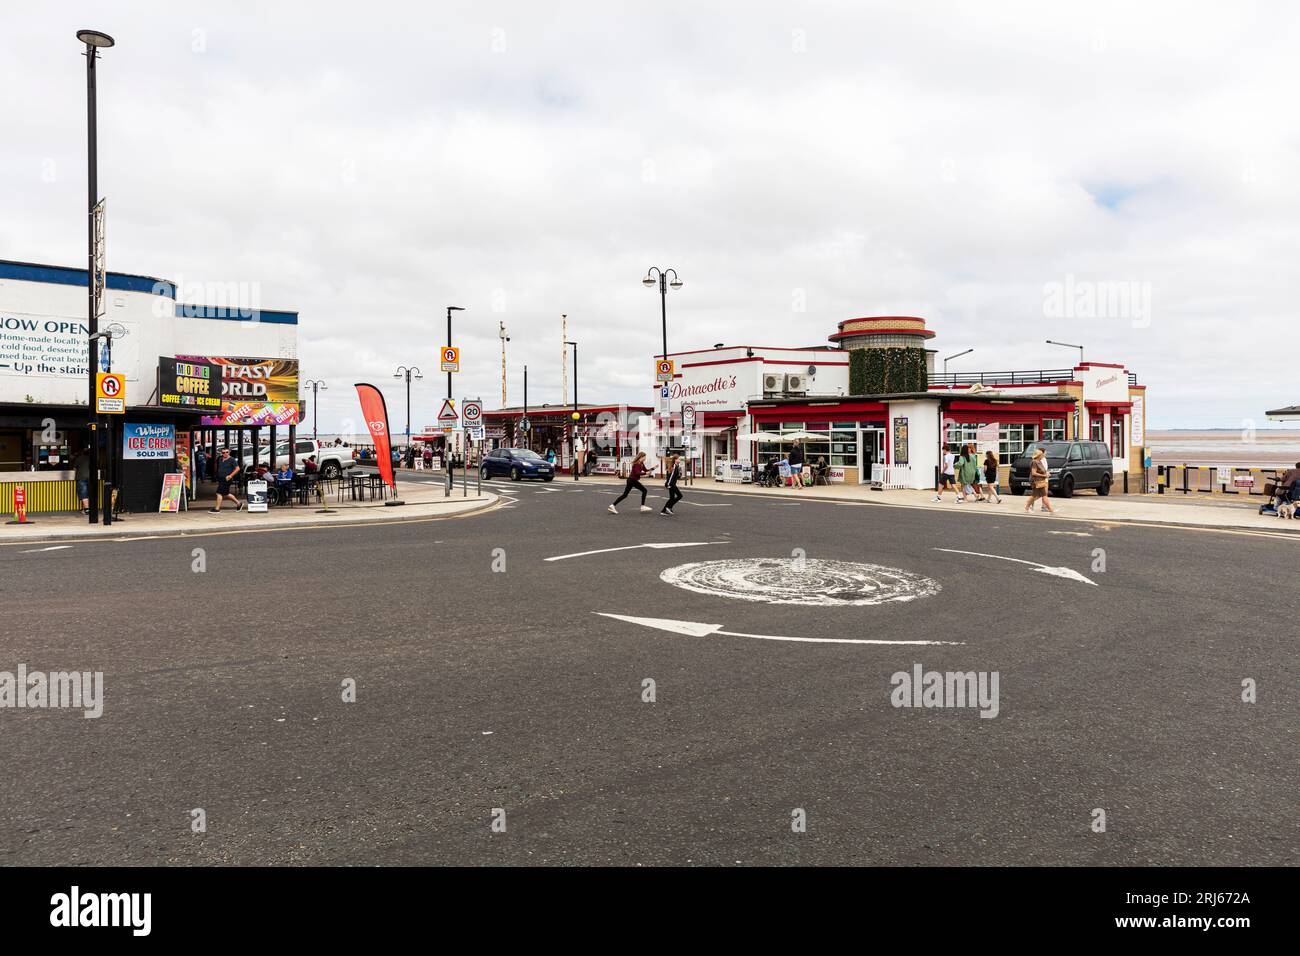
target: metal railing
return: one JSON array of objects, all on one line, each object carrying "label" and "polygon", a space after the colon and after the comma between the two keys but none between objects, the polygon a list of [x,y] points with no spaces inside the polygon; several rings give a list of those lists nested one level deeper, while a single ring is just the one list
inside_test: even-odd
[{"label": "metal railing", "polygon": [[[962,372],[948,373],[936,372],[929,377],[930,385],[956,386],[961,385],[1016,385],[1045,384],[1076,380],[1076,373],[1074,369],[1049,369],[1047,370],[1027,370],[992,372]],[[1129,386],[1138,385],[1136,374],[1129,372],[1127,376]]]},{"label": "metal railing", "polygon": [[1282,469],[1235,467],[1223,465],[1156,465],[1156,494],[1168,493],[1261,496],[1266,496],[1265,486],[1279,482]]}]

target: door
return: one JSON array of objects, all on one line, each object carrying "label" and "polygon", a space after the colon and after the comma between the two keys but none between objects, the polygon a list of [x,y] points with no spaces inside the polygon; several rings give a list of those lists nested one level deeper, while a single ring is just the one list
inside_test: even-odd
[{"label": "door", "polygon": [[872,465],[884,462],[885,437],[885,428],[866,428],[859,429],[857,438],[858,456],[858,484],[866,484],[871,481]]}]

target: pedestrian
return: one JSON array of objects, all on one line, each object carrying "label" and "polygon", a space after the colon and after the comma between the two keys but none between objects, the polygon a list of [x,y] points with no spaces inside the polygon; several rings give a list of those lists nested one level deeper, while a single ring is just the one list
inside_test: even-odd
[{"label": "pedestrian", "polygon": [[1034,453],[1031,465],[1031,495],[1025,509],[1026,513],[1032,511],[1034,500],[1041,499],[1041,512],[1055,513],[1048,499],[1050,469],[1046,459],[1044,449],[1040,447]]},{"label": "pedestrian", "polygon": [[802,476],[805,457],[804,449],[800,441],[796,438],[788,455],[788,461],[793,487],[801,489],[803,485]]},{"label": "pedestrian", "polygon": [[217,487],[215,504],[209,513],[220,513],[224,500],[228,498],[236,503],[236,512],[242,511],[244,503],[231,493],[231,483],[240,472],[240,464],[230,456],[230,448],[221,448],[220,458],[216,466]]},{"label": "pedestrian", "polygon": [[548,464],[554,465],[556,460],[554,448],[548,446],[545,457]]},{"label": "pedestrian", "polygon": [[423,460],[426,469],[432,469],[433,453],[432,446],[426,444],[423,450]]},{"label": "pedestrian", "polygon": [[665,485],[669,492],[668,500],[660,514],[666,516],[673,516],[673,506],[684,497],[678,486],[683,469],[680,456],[674,454],[668,458]]},{"label": "pedestrian", "polygon": [[955,465],[956,457],[952,452],[948,451],[946,446],[941,445],[941,456],[942,464],[935,496],[933,500],[937,502],[942,501],[942,493],[950,487],[954,490],[958,504],[963,500],[960,489],[956,487],[955,474]]},{"label": "pedestrian", "polygon": [[983,464],[984,480],[984,488],[986,495],[986,500],[992,502],[995,498],[997,503],[1001,504],[999,476],[999,457],[991,450],[987,450]]},{"label": "pedestrian", "polygon": [[626,480],[625,488],[622,494],[608,508],[609,513],[618,514],[616,505],[626,499],[633,489],[639,490],[641,497],[640,512],[650,512],[652,509],[646,505],[647,489],[641,484],[640,479],[646,474],[647,470],[645,463],[646,452],[639,452],[632,463],[629,476]]},{"label": "pedestrian", "polygon": [[964,492],[967,497],[973,496],[977,500],[983,500],[978,492],[979,480],[979,462],[975,455],[973,446],[969,444],[963,444],[957,466],[958,482],[959,490]]},{"label": "pedestrian", "polygon": [[77,494],[80,501],[83,514],[87,514],[89,510],[90,465],[88,449],[83,447],[74,458],[74,470]]},{"label": "pedestrian", "polygon": [[199,444],[196,449],[194,459],[196,480],[204,480],[207,476],[208,457],[203,445]]}]

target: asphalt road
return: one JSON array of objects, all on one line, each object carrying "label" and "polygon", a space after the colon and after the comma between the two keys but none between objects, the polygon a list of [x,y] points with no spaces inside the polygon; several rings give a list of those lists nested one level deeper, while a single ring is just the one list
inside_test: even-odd
[{"label": "asphalt road", "polygon": [[[1295,543],[1259,535],[1087,524],[947,503],[931,511],[803,501],[787,491],[760,498],[690,490],[676,517],[606,512],[611,486],[558,480],[550,485],[491,484],[511,497],[497,510],[467,518],[331,529],[0,548],[0,669],[103,671],[106,703],[99,720],[68,710],[0,710],[0,862],[8,864],[1293,864],[1297,862],[1296,660]],[[661,571],[693,562],[793,559],[798,548],[812,561],[864,562],[929,578],[936,593],[884,604],[775,604],[689,591],[660,580]],[[983,719],[975,708],[902,708],[891,705],[891,674],[922,669],[998,673],[998,716]],[[728,633],[681,634],[605,617],[601,613],[719,625]],[[812,643],[731,635],[963,642],[931,645]],[[1078,572],[1095,584],[952,550],[1010,557]],[[622,550],[546,562],[548,557],[652,543],[686,543],[696,547]],[[827,585],[818,571],[808,579],[810,601]],[[1257,682],[1257,702],[1241,701],[1246,678]],[[356,703],[342,701],[344,680],[356,681]],[[196,808],[206,813],[206,832],[191,832]],[[504,810],[505,832],[493,832],[494,807]],[[806,833],[792,829],[794,810],[806,814]],[[1105,810],[1105,832],[1093,831],[1096,808]],[[644,680],[654,680],[655,701],[643,701]]]}]

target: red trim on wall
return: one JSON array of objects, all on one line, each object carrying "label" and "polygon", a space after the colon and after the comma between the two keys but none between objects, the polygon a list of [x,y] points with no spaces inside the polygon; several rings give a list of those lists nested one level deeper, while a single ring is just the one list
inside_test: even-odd
[{"label": "red trim on wall", "polygon": [[1074,367],[1077,369],[1081,369],[1094,367],[1103,368],[1125,369],[1124,365],[1120,364],[1093,362],[1086,362]]},{"label": "red trim on wall", "polygon": [[744,411],[724,412],[715,412],[703,411],[703,427],[730,427],[735,425],[740,418],[744,415]]},{"label": "red trim on wall", "polygon": [[1057,402],[1029,403],[1005,405],[982,402],[957,400],[949,403],[946,411],[980,412],[987,416],[993,416],[993,420],[999,420],[997,416],[1012,413],[1032,414],[1037,416],[1046,415],[1057,416],[1072,413],[1076,407],[1073,402]]},{"label": "red trim on wall", "polygon": [[812,405],[788,405],[776,407],[751,407],[751,415],[753,419],[764,422],[802,420],[812,420],[832,422],[850,417],[860,417],[866,415],[879,415],[883,417],[887,414],[887,407],[884,403],[866,402],[843,402]]},{"label": "red trim on wall", "polygon": [[[760,362],[764,360],[756,356],[754,357],[743,357],[706,362],[682,363],[681,368],[687,368],[702,367],[716,365],[733,364],[751,362]],[[675,377],[682,377],[678,373]]]},{"label": "red trim on wall", "polygon": [[806,362],[799,362],[780,360],[762,359],[764,364],[781,365],[792,365],[805,366],[811,364],[819,366],[842,366],[846,367],[851,363],[847,362],[824,362],[820,361]]},{"label": "red trim on wall", "polygon": [[944,420],[962,424],[975,424],[996,422],[1007,424],[1027,424],[1040,423],[1044,417],[1063,417],[1059,413],[1018,410],[1008,410],[1004,407],[999,410],[979,412],[972,410],[959,410],[944,414]]}]

